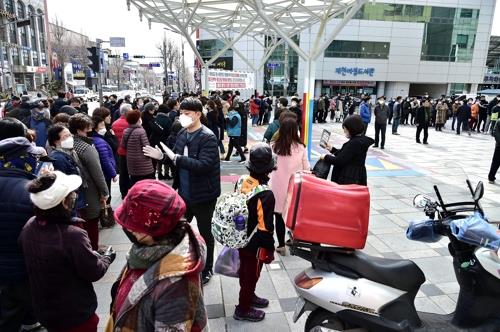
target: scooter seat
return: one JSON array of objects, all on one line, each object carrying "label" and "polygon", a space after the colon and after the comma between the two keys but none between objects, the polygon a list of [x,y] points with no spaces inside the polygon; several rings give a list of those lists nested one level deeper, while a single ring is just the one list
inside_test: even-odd
[{"label": "scooter seat", "polygon": [[410,291],[417,290],[425,281],[425,276],[421,269],[411,260],[395,260],[370,256],[360,251],[355,251],[349,254],[331,254],[329,258],[330,262],[341,265],[355,272],[362,277],[391,287],[405,291]]}]

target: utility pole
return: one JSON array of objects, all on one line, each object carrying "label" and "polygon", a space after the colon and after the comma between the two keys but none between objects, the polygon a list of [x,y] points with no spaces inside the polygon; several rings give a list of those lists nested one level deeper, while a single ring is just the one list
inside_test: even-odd
[{"label": "utility pole", "polygon": [[283,82],[284,90],[284,94],[283,92],[284,97],[287,97],[288,95],[287,88],[288,90],[289,76],[289,68],[288,70],[289,61],[288,59],[289,47],[288,43],[285,43],[284,48],[284,56],[285,54],[284,63],[284,84]]},{"label": "utility pole", "polygon": [[168,84],[169,80],[168,78],[167,59],[167,45],[166,36],[166,32],[164,29],[163,48],[163,53],[164,71],[165,91],[167,91]]},{"label": "utility pole", "polygon": [[[52,79],[52,56],[51,37],[49,19],[48,13],[48,9],[47,0],[44,0],[44,12],[45,18],[44,16],[45,29],[47,44],[47,53],[48,71],[47,71],[49,83]],[[64,63],[62,66],[64,67]]]}]

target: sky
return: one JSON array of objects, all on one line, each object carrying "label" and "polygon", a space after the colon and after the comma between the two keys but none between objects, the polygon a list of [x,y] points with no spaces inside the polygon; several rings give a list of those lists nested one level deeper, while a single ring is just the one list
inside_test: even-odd
[{"label": "sky", "polygon": [[[160,53],[156,45],[162,42],[165,33],[168,38],[176,41],[180,47],[181,43],[181,39],[179,35],[169,31],[165,31],[161,25],[153,23],[150,31],[146,18],[140,23],[138,11],[134,5],[131,5],[131,11],[127,10],[126,0],[47,0],[49,21],[54,22],[56,16],[61,23],[67,29],[87,35],[93,42],[97,38],[104,40],[109,40],[109,37],[125,37],[126,48],[113,48],[113,53],[116,51],[120,53],[128,53],[131,59],[133,55],[160,56]],[[186,53],[185,51],[186,63],[188,68],[193,66],[193,58],[191,52],[187,52],[189,45],[185,43]],[[159,62],[159,59],[136,59],[143,63],[154,62]],[[110,48],[108,44],[103,44],[104,47]]]},{"label": "sky", "polygon": [[[140,22],[137,9],[131,4],[131,11],[127,10],[126,0],[47,0],[49,17],[51,22],[57,16],[66,28],[89,36],[91,40],[98,38],[109,41],[109,37],[126,37],[126,48],[115,50],[121,53],[127,52],[131,55],[160,56],[156,45],[162,41],[165,32],[170,39],[176,40],[178,45],[182,44],[180,36],[169,31],[165,31],[161,25],[153,23],[150,31],[148,27],[147,21]],[[492,31],[492,35],[500,35],[500,0],[497,0]],[[185,49],[185,54],[187,67],[192,67],[194,57],[187,43]],[[141,62],[158,62],[157,58]]]}]

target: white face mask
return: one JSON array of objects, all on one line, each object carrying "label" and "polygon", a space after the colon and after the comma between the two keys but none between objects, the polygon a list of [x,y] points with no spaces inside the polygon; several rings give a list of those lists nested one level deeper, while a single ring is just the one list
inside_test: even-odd
[{"label": "white face mask", "polygon": [[382,100],[380,100],[378,101],[380,105],[383,105],[384,103],[384,101]]},{"label": "white face mask", "polygon": [[291,103],[292,107],[296,107],[297,105],[298,104],[294,101]]},{"label": "white face mask", "polygon": [[103,129],[100,129],[96,132],[100,135],[103,136],[105,135],[107,131],[106,128],[101,128]]},{"label": "white face mask", "polygon": [[192,118],[184,114],[181,114],[179,117],[179,119],[180,123],[183,128],[187,128],[192,125],[193,121]]},{"label": "white face mask", "polygon": [[208,113],[208,109],[207,108],[203,108],[203,114],[206,116]]},{"label": "white face mask", "polygon": [[72,136],[69,137],[65,139],[66,140],[61,141],[60,146],[61,144],[61,148],[66,149],[73,149],[74,145],[74,140]]}]

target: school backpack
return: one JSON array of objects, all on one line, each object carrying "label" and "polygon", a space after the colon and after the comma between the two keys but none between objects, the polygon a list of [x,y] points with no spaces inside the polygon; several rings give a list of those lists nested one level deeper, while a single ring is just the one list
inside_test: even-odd
[{"label": "school backpack", "polygon": [[217,202],[212,220],[212,233],[216,241],[228,247],[237,249],[245,247],[257,230],[257,226],[248,237],[247,226],[249,213],[247,203],[254,196],[262,192],[271,189],[266,185],[259,185],[247,194],[241,193],[241,188],[245,177],[241,177],[237,183],[235,192],[222,195]]}]

